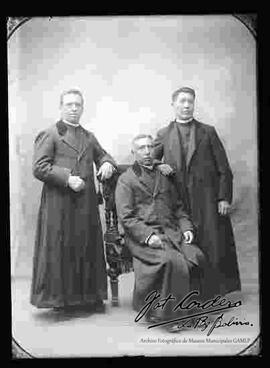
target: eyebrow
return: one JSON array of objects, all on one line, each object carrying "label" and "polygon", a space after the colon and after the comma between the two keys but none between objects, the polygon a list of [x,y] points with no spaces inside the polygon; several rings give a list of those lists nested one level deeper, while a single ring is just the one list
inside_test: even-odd
[{"label": "eyebrow", "polygon": [[155,145],[151,144],[146,144],[142,145],[138,145],[138,148],[140,148],[148,146],[152,147]]}]

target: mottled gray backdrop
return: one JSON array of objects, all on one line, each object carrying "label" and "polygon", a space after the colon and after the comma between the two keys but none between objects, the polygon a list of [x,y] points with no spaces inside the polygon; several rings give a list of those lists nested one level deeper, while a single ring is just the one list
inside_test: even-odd
[{"label": "mottled gray backdrop", "polygon": [[145,132],[155,135],[158,129],[168,123],[173,116],[170,104],[171,92],[183,85],[193,87],[197,94],[195,117],[203,122],[215,125],[227,151],[234,175],[234,198],[232,217],[236,239],[243,287],[257,288],[258,271],[257,180],[257,117],[256,62],[256,41],[248,29],[235,17],[229,15],[157,16],[74,17],[32,18],[15,31],[8,43],[10,182],[12,275],[29,277],[31,273],[35,228],[41,188],[41,183],[32,177],[31,166],[34,138],[39,131],[54,123],[59,116],[59,96],[62,90],[72,87],[79,87],[85,95],[85,108],[81,124],[94,132],[103,146],[120,163],[130,163],[130,141],[135,134]]}]

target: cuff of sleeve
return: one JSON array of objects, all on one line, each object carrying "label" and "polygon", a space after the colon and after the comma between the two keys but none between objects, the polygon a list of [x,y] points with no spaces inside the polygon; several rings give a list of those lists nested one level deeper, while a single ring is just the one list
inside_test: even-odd
[{"label": "cuff of sleeve", "polygon": [[71,171],[69,170],[67,171],[66,172],[67,176],[66,177],[65,187],[68,187],[69,185],[68,180],[69,182],[69,178],[71,175]]},{"label": "cuff of sleeve", "polygon": [[187,227],[187,228],[182,226],[182,228],[180,225],[181,229],[182,234],[183,234],[188,231],[192,232],[193,234],[194,235],[196,231],[195,227],[190,228],[192,227]]},{"label": "cuff of sleeve", "polygon": [[71,170],[67,168],[65,168],[54,166],[53,172],[51,174],[54,179],[55,184],[66,187],[68,184],[68,180],[71,173]]},{"label": "cuff of sleeve", "polygon": [[228,202],[229,206],[230,205],[232,201],[223,197],[224,198],[218,198],[217,202],[219,202],[223,201]]},{"label": "cuff of sleeve", "polygon": [[112,159],[109,157],[107,156],[109,155],[105,155],[96,166],[99,168],[106,162],[110,163],[113,167],[117,168],[117,166],[113,159]]}]

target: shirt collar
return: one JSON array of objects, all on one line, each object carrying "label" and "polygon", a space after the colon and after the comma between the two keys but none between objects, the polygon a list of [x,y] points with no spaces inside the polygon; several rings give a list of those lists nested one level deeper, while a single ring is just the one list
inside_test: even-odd
[{"label": "shirt collar", "polygon": [[175,118],[177,119],[174,120],[178,123],[182,124],[186,124],[192,121],[193,119],[193,117],[187,120],[183,120]]},{"label": "shirt collar", "polygon": [[75,124],[69,122],[63,119],[61,120],[66,124],[74,127],[78,127],[80,124],[79,123]]},{"label": "shirt collar", "polygon": [[140,164],[141,167],[142,165],[142,167],[147,169],[151,171],[155,170],[154,169],[154,165],[148,166]]}]

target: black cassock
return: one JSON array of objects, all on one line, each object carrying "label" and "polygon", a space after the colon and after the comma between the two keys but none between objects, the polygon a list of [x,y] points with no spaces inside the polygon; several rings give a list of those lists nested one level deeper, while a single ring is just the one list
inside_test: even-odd
[{"label": "black cassock", "polygon": [[218,202],[222,200],[232,203],[233,187],[233,177],[226,153],[214,127],[194,120],[190,124],[189,137],[185,137],[188,127],[179,128],[179,123],[173,121],[167,126],[161,129],[157,134],[154,145],[154,159],[161,159],[175,169],[178,190],[182,193],[182,197],[185,202],[185,206],[195,226],[197,243],[200,248],[204,253],[210,265],[212,276],[209,281],[208,289],[213,295],[224,294],[241,289],[238,261],[232,225],[229,214],[225,216],[218,213]]},{"label": "black cassock", "polygon": [[[33,271],[31,293],[31,303],[37,307],[44,308],[89,304],[107,298],[107,280],[102,231],[98,207],[98,203],[94,179],[94,163],[99,167],[106,161],[110,162],[115,165],[112,157],[108,155],[100,145],[94,135],[80,126],[73,127],[60,121],[49,128],[39,133],[35,141],[34,149],[33,170],[34,176],[44,183],[42,191],[40,207],[38,217],[33,263]],[[80,192],[76,193],[67,186],[67,180],[70,173],[80,176],[85,182],[85,188]]]}]

